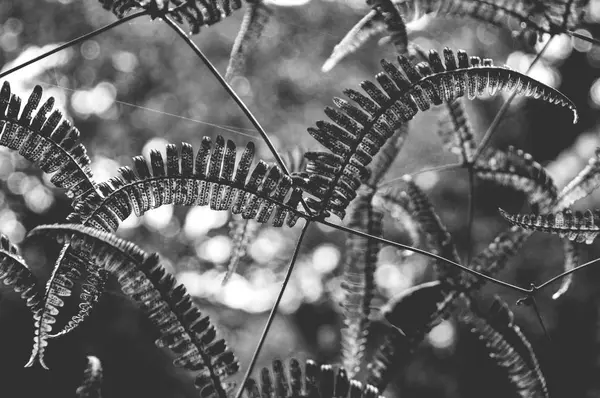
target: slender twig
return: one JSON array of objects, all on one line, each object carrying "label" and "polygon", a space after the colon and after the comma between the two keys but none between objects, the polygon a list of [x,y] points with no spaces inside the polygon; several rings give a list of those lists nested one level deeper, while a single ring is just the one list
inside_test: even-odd
[{"label": "slender twig", "polygon": [[534,296],[532,295],[530,298],[531,306],[532,306],[544,333],[549,343],[552,343],[552,341],[544,322],[540,311],[537,304]]},{"label": "slender twig", "polygon": [[0,74],[0,78],[7,76],[27,66],[39,61],[76,44],[89,39],[102,33],[141,16],[148,14],[148,11],[144,10],[130,15],[107,25],[92,32],[86,34],[61,45],[51,50],[32,59],[1,73]]},{"label": "slender twig", "polygon": [[597,45],[600,45],[600,40],[596,39],[597,38],[585,36],[573,31],[567,30],[564,31],[571,36],[584,41]]},{"label": "slender twig", "polygon": [[[475,152],[470,163],[475,163],[486,147],[497,130],[500,124],[517,94],[517,90],[515,89],[509,98],[505,102],[500,109],[486,132]],[[528,68],[525,74],[529,74],[548,48],[554,36],[551,36],[542,49],[536,56]]]},{"label": "slender twig", "polygon": [[235,398],[241,398],[246,383],[252,372],[268,333],[277,312],[277,310],[288,283],[298,256],[303,239],[308,228],[311,223],[310,221],[306,221],[301,233],[297,241],[296,246],[278,295],[269,315],[268,319],[263,331],[241,383]]},{"label": "slender twig", "polygon": [[[417,175],[429,172],[437,172],[453,170],[463,167],[463,163],[455,163],[451,164],[429,167],[412,173],[406,174],[413,177]],[[377,187],[379,188],[383,186],[388,185],[396,181],[401,180],[405,176],[400,176],[384,182],[378,184]]]},{"label": "slender twig", "polygon": [[467,167],[469,180],[468,206],[467,223],[467,232],[468,236],[467,241],[467,247],[466,266],[469,266],[471,264],[473,251],[473,225],[474,221],[475,199],[475,175],[474,170],[473,163],[469,163]]},{"label": "slender twig", "polygon": [[553,283],[571,274],[579,271],[582,269],[600,262],[600,258],[597,258],[575,268],[564,272],[556,276],[536,287],[536,290],[540,290]]},{"label": "slender twig", "polygon": [[533,289],[526,289],[494,278],[464,266],[448,259],[422,249],[395,242],[363,232],[351,229],[341,225],[334,224],[325,220],[316,220],[321,224],[349,233],[357,235],[366,238],[373,239],[385,244],[424,255],[437,260],[442,261],[463,271],[480,278],[504,287],[523,293],[528,294],[532,293]]}]

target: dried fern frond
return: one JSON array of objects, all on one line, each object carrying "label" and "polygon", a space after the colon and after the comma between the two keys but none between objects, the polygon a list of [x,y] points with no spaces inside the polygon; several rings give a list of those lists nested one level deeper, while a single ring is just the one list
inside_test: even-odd
[{"label": "dried fern frond", "polygon": [[488,155],[483,158],[478,159],[475,169],[476,175],[482,179],[492,181],[500,185],[509,187],[522,192],[526,195],[530,204],[536,209],[548,209],[557,199],[557,189],[552,179],[548,174],[544,167],[535,161],[531,155],[519,149],[510,146],[506,152],[496,149],[488,151]]},{"label": "dried fern frond", "polygon": [[461,319],[471,327],[470,331],[481,341],[493,362],[506,371],[509,380],[520,397],[527,398],[545,398],[549,397],[546,382],[530,343],[514,322],[514,316],[506,304],[497,296],[489,315],[483,316],[475,312],[466,313]]},{"label": "dried fern frond", "polygon": [[[342,277],[343,300],[341,304],[344,311],[344,326],[342,330],[342,363],[351,378],[359,372],[363,357],[370,324],[371,302],[375,294],[375,287],[374,276],[381,244],[377,241],[350,234],[346,241],[346,259],[343,266]],[[372,193],[359,195],[353,204],[351,216],[348,227],[377,237],[382,237],[382,223],[383,213],[371,205]]]},{"label": "dried fern frond", "polygon": [[101,361],[96,356],[87,356],[87,366],[84,372],[82,384],[77,388],[76,393],[78,398],[101,398],[102,396],[101,392],[103,373]]},{"label": "dried fern frond", "polygon": [[272,370],[268,368],[261,369],[260,376],[260,384],[252,378],[249,378],[245,386],[245,398],[378,398],[383,398],[375,387],[368,385],[364,385],[360,382],[349,377],[344,368],[340,367],[336,371],[332,365],[317,365],[313,360],[306,360],[304,370],[298,360],[290,357],[287,371],[285,364],[279,360],[273,361]]},{"label": "dried fern frond", "polygon": [[20,293],[20,297],[25,301],[27,306],[33,313],[37,312],[43,299],[43,287],[39,284],[37,279],[28,267],[24,260],[20,255],[17,247],[11,243],[3,233],[0,237],[0,280],[5,285],[11,287],[13,291]]},{"label": "dried fern frond", "polygon": [[203,317],[183,285],[177,285],[175,279],[161,266],[157,255],[149,255],[132,243],[107,232],[76,224],[57,224],[36,227],[30,232],[31,236],[48,236],[70,245],[75,250],[80,250],[89,253],[91,261],[115,275],[121,285],[123,292],[135,300],[160,332],[161,336],[156,343],[158,347],[169,347],[179,356],[174,362],[175,366],[199,372],[196,379],[196,385],[203,397],[215,396],[225,398],[232,385],[222,383],[221,378],[231,375],[238,371],[239,366],[232,352],[228,350],[224,340],[216,340],[216,331],[207,317]]},{"label": "dried fern frond", "polygon": [[256,46],[273,12],[262,0],[247,0],[247,8],[244,15],[241,26],[233,45],[225,75],[225,80],[229,82],[236,76],[242,75],[245,69],[246,61],[250,54]]},{"label": "dried fern frond", "polygon": [[[567,239],[563,239],[564,257],[565,255],[564,264],[564,271],[566,272],[577,268],[580,264],[581,245],[579,243],[573,242]],[[573,272],[562,279],[561,284],[558,290],[553,294],[552,298],[556,300],[563,296],[567,292],[571,285],[573,277]]]},{"label": "dried fern frond", "polygon": [[130,167],[120,167],[119,176],[111,178],[107,183],[98,184],[101,194],[92,194],[79,204],[68,218],[70,222],[85,224],[103,230],[113,230],[134,211],[137,216],[165,204],[210,206],[213,210],[231,210],[233,214],[240,214],[246,219],[255,219],[260,223],[270,222],[275,227],[282,226],[287,216],[287,225],[291,228],[302,214],[297,209],[302,193],[291,178],[284,174],[278,166],[261,161],[251,170],[254,157],[254,145],[249,143],[236,166],[236,145],[230,140],[226,141],[219,135],[213,147],[211,137],[204,137],[195,159],[191,145],[183,142],[180,155],[176,145],[168,144],[166,149],[167,157],[166,162],[159,151],[153,149],[150,154],[150,166],[142,156],[134,157],[135,173]]},{"label": "dried fern frond", "polygon": [[562,238],[567,238],[578,243],[592,244],[600,232],[600,210],[587,210],[583,213],[579,211],[573,212],[569,209],[543,215],[529,214],[522,214],[512,215],[499,208],[499,210],[502,216],[510,223],[525,229],[539,231],[558,235]]},{"label": "dried fern frond", "polygon": [[38,109],[43,93],[41,86],[36,86],[21,111],[21,99],[11,92],[10,83],[4,82],[0,94],[0,145],[16,151],[26,159],[35,163],[44,173],[54,173],[50,181],[56,186],[65,190],[68,197],[77,198],[96,189],[89,164],[91,163],[84,145],[78,142],[81,133],[57,110],[53,110],[55,99],[51,96]]},{"label": "dried fern frond", "polygon": [[201,27],[212,25],[231,15],[233,11],[241,8],[241,0],[130,0],[99,0],[104,8],[111,11],[119,18],[123,18],[125,15],[135,11],[145,10],[149,11],[149,15],[154,18],[166,15],[173,17],[178,23],[182,24],[185,19],[193,35],[199,33]]},{"label": "dried fern frond", "polygon": [[600,147],[596,149],[594,156],[590,158],[586,167],[579,172],[576,177],[567,184],[559,193],[559,197],[558,208],[564,208],[570,206],[577,201],[589,195],[593,191],[600,186]]},{"label": "dried fern frond", "polygon": [[308,132],[331,152],[309,152],[305,155],[309,161],[306,171],[307,176],[301,184],[303,189],[315,198],[308,198],[307,204],[321,216],[328,216],[330,211],[340,218],[345,217],[345,208],[356,195],[356,190],[368,177],[367,166],[398,127],[415,116],[419,109],[424,111],[435,105],[466,95],[470,98],[481,96],[488,90],[492,93],[499,91],[516,91],[519,95],[531,96],[570,109],[577,120],[577,114],[571,101],[559,92],[509,68],[492,66],[491,61],[473,57],[469,58],[465,52],[458,51],[458,62],[452,50],[444,49],[445,65],[436,51],[430,51],[430,63],[421,63],[414,67],[406,57],[399,57],[400,68],[383,59],[382,64],[385,72],[375,76],[383,87],[383,91],[367,80],[361,84],[368,97],[354,90],[346,90],[346,94],[360,105],[360,109],[339,98],[333,99],[341,111],[328,107],[324,110],[333,122],[317,122],[317,128],[309,128]]}]

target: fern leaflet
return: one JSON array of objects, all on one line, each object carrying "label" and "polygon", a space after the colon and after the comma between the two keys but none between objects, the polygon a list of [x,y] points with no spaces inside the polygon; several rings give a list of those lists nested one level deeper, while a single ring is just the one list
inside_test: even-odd
[{"label": "fern leaflet", "polygon": [[94,356],[87,356],[87,365],[84,372],[82,384],[77,388],[76,393],[78,398],[101,398],[101,391],[103,374],[102,365],[99,359]]}]

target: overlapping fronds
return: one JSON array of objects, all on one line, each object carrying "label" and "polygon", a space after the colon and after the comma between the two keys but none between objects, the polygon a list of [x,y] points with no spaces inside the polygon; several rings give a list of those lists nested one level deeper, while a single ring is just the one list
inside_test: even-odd
[{"label": "overlapping fronds", "polygon": [[86,193],[93,192],[95,187],[90,167],[90,160],[83,144],[79,143],[80,132],[67,121],[59,110],[53,110],[55,99],[51,96],[38,109],[43,93],[41,86],[35,87],[26,103],[21,110],[21,98],[11,92],[11,88],[9,82],[4,82],[0,94],[0,145],[15,150],[26,159],[35,163],[44,173],[55,173],[50,180],[56,186],[66,190],[66,194],[71,198],[77,198]]},{"label": "overlapping fronds", "polygon": [[[564,272],[570,271],[578,267],[580,263],[581,246],[580,244],[567,239],[563,239],[564,255]],[[556,300],[561,297],[567,292],[571,285],[573,277],[573,272],[562,279],[561,284],[558,290],[553,294],[552,298]]]},{"label": "overlapping fronds", "polygon": [[172,275],[168,274],[159,262],[158,255],[149,255],[132,243],[107,232],[76,224],[58,224],[37,227],[29,233],[33,236],[40,235],[53,237],[61,243],[68,243],[73,249],[87,252],[94,263],[115,275],[121,285],[123,292],[135,300],[160,332],[161,336],[156,343],[158,347],[168,347],[178,355],[173,365],[195,371],[200,371],[196,379],[196,386],[200,389],[202,397],[216,397],[225,398],[232,385],[223,383],[221,379],[238,371],[239,366],[232,352],[228,350],[224,340],[216,340],[216,331],[207,317],[203,315],[194,304],[183,285],[177,285]]},{"label": "overlapping fronds", "polygon": [[102,386],[103,371],[101,362],[96,356],[87,356],[87,365],[83,375],[83,379],[81,385],[77,388],[76,393],[78,398],[101,398],[102,396],[101,390]]},{"label": "overlapping fronds", "polygon": [[577,201],[589,195],[593,191],[600,186],[600,148],[596,148],[595,155],[590,158],[586,167],[579,172],[577,176],[566,185],[559,193],[559,208],[569,207],[570,206]]},{"label": "overlapping fronds", "polygon": [[27,306],[34,313],[38,310],[43,298],[43,288],[38,282],[37,278],[28,267],[24,260],[20,255],[16,246],[12,244],[5,235],[0,235],[0,280],[4,285],[9,286],[16,292],[20,293],[20,297],[25,301]]},{"label": "overlapping fronds", "polygon": [[337,372],[332,365],[319,365],[311,360],[306,360],[304,370],[297,359],[291,358],[286,370],[285,364],[279,360],[273,361],[272,369],[263,368],[260,373],[260,384],[252,378],[249,378],[245,386],[246,398],[372,398],[382,398],[376,388],[370,385],[364,385],[360,382],[351,378],[343,367],[338,368]]},{"label": "overlapping fronds", "polygon": [[514,322],[514,316],[508,307],[509,306],[497,297],[489,314],[485,316],[472,312],[466,313],[462,318],[465,323],[470,326],[470,330],[481,342],[493,362],[507,373],[508,379],[514,387],[518,396],[525,398],[549,398],[546,382],[530,343]]},{"label": "overlapping fronds", "polygon": [[366,96],[354,90],[345,90],[346,95],[359,104],[361,109],[337,97],[334,101],[341,111],[328,107],[324,111],[334,123],[320,121],[315,128],[309,128],[307,132],[332,152],[309,152],[305,155],[309,161],[306,171],[308,175],[302,183],[303,189],[314,197],[307,200],[308,205],[320,215],[327,216],[330,211],[342,219],[345,215],[345,208],[356,195],[356,190],[368,177],[367,166],[398,127],[412,118],[420,110],[424,111],[435,105],[467,95],[470,99],[480,96],[486,92],[513,91],[520,95],[531,96],[570,109],[577,120],[577,114],[571,101],[559,92],[509,68],[493,66],[491,60],[482,60],[477,57],[469,58],[465,52],[458,50],[458,61],[451,49],[444,49],[445,64],[436,50],[429,53],[430,62],[413,66],[406,57],[398,57],[400,68],[383,59],[384,73],[379,73],[376,77],[383,89],[368,81],[362,82],[361,87],[367,92]]},{"label": "overlapping fronds", "polygon": [[241,8],[241,0],[99,0],[104,8],[111,11],[119,18],[121,18],[134,11],[147,10],[153,18],[165,15],[170,16],[181,24],[186,20],[192,34],[198,34],[202,26],[210,26],[220,21],[224,18],[232,14],[233,11]]},{"label": "overlapping fronds", "polygon": [[[344,311],[344,326],[342,330],[342,363],[351,378],[359,372],[363,357],[370,324],[371,302],[375,294],[375,287],[374,276],[381,244],[374,240],[350,234],[346,242],[346,259],[343,266],[342,277],[343,300],[341,304]],[[382,221],[383,215],[381,211],[371,205],[372,194],[368,193],[359,195],[353,204],[351,217],[347,227],[378,237],[382,237]]]},{"label": "overlapping fronds", "polygon": [[481,179],[493,181],[497,184],[512,188],[525,194],[530,204],[536,209],[548,209],[557,199],[557,189],[552,179],[547,173],[544,167],[535,161],[531,155],[510,145],[506,152],[496,149],[488,151],[488,155],[483,158],[478,159],[475,169],[476,175]]},{"label": "overlapping fronds", "polygon": [[502,216],[511,224],[529,230],[539,231],[558,235],[562,238],[567,238],[573,242],[591,244],[600,232],[600,210],[587,210],[583,213],[579,211],[573,212],[569,209],[543,215],[529,214],[520,214],[512,215],[499,208],[499,210]]},{"label": "overlapping fronds", "polygon": [[142,156],[134,157],[135,172],[129,167],[119,168],[119,175],[98,186],[100,193],[91,195],[78,204],[67,220],[105,230],[113,230],[134,211],[137,216],[165,204],[210,206],[213,210],[230,210],[234,214],[241,214],[244,219],[254,219],[261,223],[269,222],[276,227],[282,226],[287,216],[287,225],[292,227],[302,214],[296,210],[302,192],[296,187],[292,178],[284,174],[278,166],[259,161],[252,170],[251,166],[254,158],[254,146],[250,141],[236,166],[236,145],[230,140],[226,142],[218,135],[213,147],[211,137],[204,137],[195,159],[191,145],[183,142],[180,155],[176,145],[168,144],[166,150],[166,162],[159,151],[153,149],[150,154],[150,166]]},{"label": "overlapping fronds", "polygon": [[247,7],[242,22],[241,26],[233,45],[225,75],[225,80],[229,82],[235,77],[244,73],[247,58],[248,58],[260,39],[265,28],[273,12],[262,0],[247,0]]}]

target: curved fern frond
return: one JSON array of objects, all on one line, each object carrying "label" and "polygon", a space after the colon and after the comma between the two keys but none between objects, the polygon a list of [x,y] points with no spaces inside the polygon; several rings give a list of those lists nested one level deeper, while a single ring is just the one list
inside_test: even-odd
[{"label": "curved fern frond", "polygon": [[502,216],[511,224],[529,230],[539,231],[558,235],[562,238],[567,238],[578,243],[592,244],[600,232],[600,210],[593,211],[588,209],[583,213],[577,211],[574,213],[569,209],[544,215],[528,214],[522,214],[512,215],[499,208],[499,210]]},{"label": "curved fern frond", "polygon": [[247,0],[248,5],[243,18],[241,26],[233,45],[225,75],[225,80],[229,82],[235,77],[244,73],[247,58],[248,58],[260,39],[265,28],[273,12],[262,0]]},{"label": "curved fern frond", "polygon": [[499,91],[516,91],[519,95],[531,96],[570,109],[577,121],[577,114],[571,101],[558,91],[506,67],[495,67],[490,60],[482,60],[477,57],[469,58],[465,52],[458,51],[458,62],[452,50],[444,49],[445,65],[437,52],[431,51],[429,55],[430,63],[421,63],[414,67],[406,57],[398,57],[400,68],[383,59],[382,64],[385,71],[376,76],[383,90],[367,80],[361,84],[368,96],[353,90],[346,90],[346,94],[360,105],[360,109],[339,98],[333,99],[341,111],[328,107],[324,110],[334,123],[319,121],[316,128],[309,128],[308,132],[331,152],[309,152],[305,155],[309,161],[306,171],[308,175],[301,184],[304,190],[315,198],[307,198],[307,204],[318,214],[325,217],[331,212],[340,218],[345,217],[345,208],[356,195],[356,190],[368,177],[367,166],[398,127],[415,116],[419,109],[424,111],[435,105],[466,95],[470,98],[481,96],[488,90],[492,93]]},{"label": "curved fern frond", "polygon": [[476,148],[474,137],[468,117],[462,99],[454,99],[456,100],[446,102],[446,107],[447,111],[438,122],[438,128],[437,132],[441,139],[445,150],[457,155],[462,163],[467,163],[471,162],[473,154]]},{"label": "curved fern frond", "polygon": [[260,376],[260,384],[252,378],[249,378],[245,386],[246,398],[378,398],[383,398],[375,387],[363,384],[349,376],[344,368],[340,367],[336,371],[332,365],[317,365],[313,360],[306,360],[304,370],[298,360],[290,357],[287,371],[285,364],[279,360],[273,361],[272,369],[266,368],[261,369]]},{"label": "curved fern frond", "polygon": [[[565,260],[564,261],[564,271],[566,272],[577,268],[580,264],[581,245],[575,242],[573,242],[567,239],[564,239],[563,242]],[[553,294],[552,298],[556,300],[563,296],[567,292],[571,285],[573,277],[573,272],[562,279],[561,285],[559,289]]]},{"label": "curved fern frond", "polygon": [[471,327],[470,332],[477,336],[484,346],[493,362],[506,371],[508,378],[519,396],[525,398],[548,398],[549,394],[544,377],[530,343],[514,322],[514,315],[502,300],[497,297],[488,316],[482,316],[474,312],[466,313],[462,318],[465,323]]},{"label": "curved fern frond", "polygon": [[564,208],[570,206],[577,201],[589,195],[593,191],[600,186],[600,147],[596,149],[594,156],[590,158],[586,167],[579,172],[577,176],[566,185],[559,193],[559,197],[558,208]]},{"label": "curved fern frond", "polygon": [[0,235],[0,280],[4,285],[11,286],[13,291],[20,293],[20,297],[25,301],[27,306],[33,313],[37,312],[43,299],[43,288],[38,282],[36,277],[27,266],[24,259],[20,255],[17,247],[11,243],[5,235]]},{"label": "curved fern frond", "polygon": [[159,151],[153,149],[150,154],[150,166],[142,156],[134,157],[135,172],[129,167],[119,168],[120,175],[112,178],[106,183],[99,184],[100,194],[92,194],[76,206],[75,211],[67,218],[71,222],[79,223],[107,231],[117,229],[119,223],[130,215],[133,210],[138,217],[149,210],[166,204],[210,206],[213,210],[231,210],[233,214],[241,214],[244,219],[255,219],[260,223],[270,222],[275,227],[282,226],[287,216],[287,226],[292,227],[303,214],[296,209],[302,195],[292,178],[284,174],[277,165],[270,166],[262,160],[251,170],[251,165],[254,158],[254,146],[250,141],[236,166],[236,145],[230,140],[226,141],[218,135],[213,148],[211,137],[204,137],[195,159],[191,145],[183,142],[180,155],[176,145],[168,144],[166,150],[167,156],[166,163]]},{"label": "curved fern frond", "polygon": [[76,393],[78,398],[101,398],[102,396],[101,392],[103,373],[101,361],[96,356],[87,356],[87,366],[84,372],[82,384],[77,388]]},{"label": "curved fern frond", "polygon": [[408,235],[412,246],[418,246],[422,245],[422,240],[421,236],[422,232],[417,221],[413,216],[409,198],[405,191],[401,189],[387,188],[380,188],[375,193],[372,202],[374,206],[387,212],[394,221],[397,228]]},{"label": "curved fern frond", "polygon": [[491,150],[485,159],[478,159],[475,169],[476,174],[479,178],[492,181],[500,185],[506,186],[522,192],[526,195],[530,204],[536,209],[548,209],[557,199],[557,189],[552,179],[547,173],[544,167],[535,161],[531,155],[519,149],[510,146],[506,152],[495,149]]},{"label": "curved fern frond", "polygon": [[184,19],[187,23],[193,35],[200,32],[200,27],[212,25],[231,15],[233,11],[241,8],[241,0],[223,0],[219,1],[215,0],[99,0],[104,8],[114,13],[118,18],[122,18],[126,15],[137,10],[147,10],[152,19],[164,15],[172,16],[178,23],[183,24]]},{"label": "curved fern frond", "polygon": [[225,398],[232,385],[223,384],[221,378],[231,375],[238,371],[239,366],[232,352],[228,350],[224,340],[216,340],[216,331],[207,317],[203,317],[183,285],[177,285],[175,280],[159,263],[157,254],[149,255],[132,243],[107,232],[76,224],[56,224],[36,227],[30,232],[31,236],[41,235],[51,237],[74,248],[89,253],[91,259],[98,267],[102,267],[116,276],[124,293],[134,299],[157,328],[162,336],[155,343],[160,347],[167,347],[180,356],[173,362],[175,366],[195,371],[201,371],[196,377],[196,385],[203,397],[215,396]]},{"label": "curved fern frond", "polygon": [[[343,267],[342,278],[343,299],[342,305],[344,312],[344,326],[342,330],[342,363],[351,378],[359,372],[364,353],[370,325],[371,302],[375,294],[375,287],[374,276],[381,244],[377,241],[350,234],[346,241],[346,259]],[[383,213],[371,205],[372,193],[359,195],[352,208],[351,217],[347,227],[378,237],[382,237],[382,223]]]},{"label": "curved fern frond", "polygon": [[0,94],[0,145],[16,151],[26,159],[35,163],[44,173],[54,173],[50,181],[56,186],[65,190],[68,197],[76,199],[87,193],[95,191],[95,183],[89,166],[91,162],[83,145],[78,142],[81,133],[65,119],[60,111],[53,110],[55,99],[51,96],[38,109],[43,93],[41,86],[36,86],[21,111],[21,99],[11,92],[10,83],[4,82]]}]

